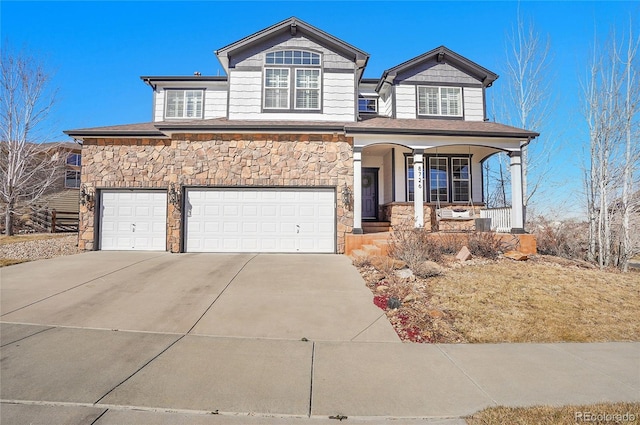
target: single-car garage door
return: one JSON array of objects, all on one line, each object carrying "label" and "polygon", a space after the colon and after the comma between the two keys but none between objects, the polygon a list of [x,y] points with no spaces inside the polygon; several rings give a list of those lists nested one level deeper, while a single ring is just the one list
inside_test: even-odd
[{"label": "single-car garage door", "polygon": [[186,241],[185,246],[187,252],[290,252],[335,253],[335,191],[331,189],[211,189],[191,188],[186,191],[185,207],[186,211]]},{"label": "single-car garage door", "polygon": [[100,207],[100,250],[141,250],[166,251],[166,209],[167,201],[166,192],[162,191],[140,190],[124,190],[116,191],[106,190],[101,192]]}]

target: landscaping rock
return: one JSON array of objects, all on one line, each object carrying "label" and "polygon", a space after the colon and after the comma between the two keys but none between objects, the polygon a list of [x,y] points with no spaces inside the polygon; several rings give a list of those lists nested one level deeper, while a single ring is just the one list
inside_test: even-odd
[{"label": "landscaping rock", "polygon": [[460,262],[464,262],[469,260],[472,258],[472,254],[466,246],[463,246],[462,248],[456,256],[456,259],[460,261]]},{"label": "landscaping rock", "polygon": [[526,261],[528,260],[528,256],[517,251],[509,251],[505,253],[504,252],[504,257],[507,258],[517,261]]},{"label": "landscaping rock", "polygon": [[394,272],[397,277],[404,279],[411,279],[409,278],[415,277],[413,272],[411,269],[405,268],[404,269],[396,270]]},{"label": "landscaping rock", "polygon": [[370,264],[375,268],[380,271],[395,270],[403,269],[407,266],[405,262],[399,260],[384,256],[375,256],[370,258]]},{"label": "landscaping rock", "polygon": [[407,303],[415,301],[418,299],[418,295],[414,293],[407,295],[402,301],[403,303]]},{"label": "landscaping rock", "polygon": [[442,311],[438,310],[429,310],[427,313],[430,317],[436,319],[440,319],[444,317],[444,313]]},{"label": "landscaping rock", "polygon": [[434,262],[430,261],[426,261],[415,267],[414,274],[417,276],[424,278],[438,276],[444,273],[444,269],[440,265]]},{"label": "landscaping rock", "polygon": [[394,309],[400,308],[401,304],[400,300],[396,297],[390,297],[387,302],[387,306],[388,308],[393,310]]}]

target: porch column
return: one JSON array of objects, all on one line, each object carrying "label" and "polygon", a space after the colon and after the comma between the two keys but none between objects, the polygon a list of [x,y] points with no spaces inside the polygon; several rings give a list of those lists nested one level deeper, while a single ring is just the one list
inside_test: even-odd
[{"label": "porch column", "polygon": [[423,175],[423,156],[424,150],[414,150],[413,153],[414,188],[414,205],[415,227],[420,228],[424,227],[424,182],[422,177]]},{"label": "porch column", "polygon": [[361,170],[362,166],[361,162],[362,156],[362,148],[354,148],[353,155],[353,170],[354,174],[353,195],[353,234],[363,234],[362,225],[362,181]]},{"label": "porch column", "polygon": [[512,152],[509,154],[510,158],[511,184],[511,192],[512,203],[511,216],[511,233],[524,233],[524,215],[523,202],[522,179],[521,152]]}]

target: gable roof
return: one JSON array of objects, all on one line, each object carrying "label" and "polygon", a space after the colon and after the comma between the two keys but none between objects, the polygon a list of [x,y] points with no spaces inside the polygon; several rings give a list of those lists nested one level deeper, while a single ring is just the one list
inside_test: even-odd
[{"label": "gable roof", "polygon": [[295,17],[292,17],[255,33],[235,42],[216,50],[215,53],[227,74],[229,70],[230,57],[255,45],[269,39],[288,33],[292,36],[299,34],[303,35],[326,46],[336,52],[340,53],[354,61],[359,69],[359,78],[362,74],[362,72],[369,58],[369,54],[313,26]]},{"label": "gable roof", "polygon": [[498,77],[498,75],[449,49],[445,46],[441,46],[384,71],[376,88],[376,92],[380,90],[384,83],[393,83],[397,75],[420,65],[428,61],[435,60],[440,63],[448,63],[476,78],[481,81],[484,87],[489,87]]}]

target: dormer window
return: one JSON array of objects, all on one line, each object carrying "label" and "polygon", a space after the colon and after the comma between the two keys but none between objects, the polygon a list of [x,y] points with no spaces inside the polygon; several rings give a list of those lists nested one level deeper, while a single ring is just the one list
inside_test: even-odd
[{"label": "dormer window", "polygon": [[462,117],[462,95],[460,87],[445,87],[417,86],[418,96],[418,115],[425,116],[445,116]]},{"label": "dormer window", "polygon": [[301,50],[281,50],[267,53],[265,57],[263,109],[267,111],[283,111],[287,110],[308,111],[321,111],[321,59],[320,54]]},{"label": "dormer window", "polygon": [[166,99],[165,118],[203,118],[203,90],[181,90],[171,89],[166,91]]}]

